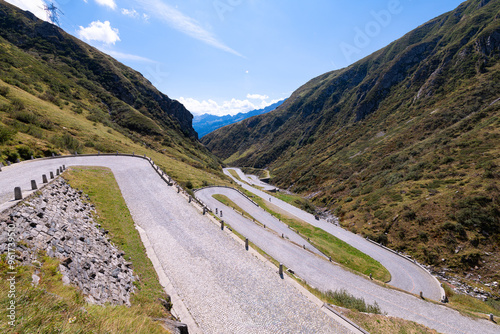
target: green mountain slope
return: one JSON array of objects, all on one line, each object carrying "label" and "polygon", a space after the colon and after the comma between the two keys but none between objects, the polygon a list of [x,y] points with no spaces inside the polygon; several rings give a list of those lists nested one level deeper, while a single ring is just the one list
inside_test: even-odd
[{"label": "green mountain slope", "polygon": [[439,267],[449,267],[459,273],[470,272],[492,280],[500,280],[500,191],[498,166],[500,162],[500,62],[500,1],[468,0],[454,10],[428,22],[377,52],[346,68],[321,75],[301,87],[276,111],[219,129],[203,138],[202,142],[228,164],[260,168],[269,167],[276,185],[311,197],[316,204],[335,212],[344,226],[399,250],[409,252],[423,262]]},{"label": "green mountain slope", "polygon": [[26,159],[60,153],[70,153],[112,152],[145,153],[156,156],[180,180],[186,182],[191,179],[201,184],[204,169],[220,176],[218,160],[198,142],[196,133],[192,126],[192,115],[178,102],[169,98],[160,92],[140,74],[51,24],[40,20],[29,12],[25,12],[5,2],[0,0],[0,161]]}]

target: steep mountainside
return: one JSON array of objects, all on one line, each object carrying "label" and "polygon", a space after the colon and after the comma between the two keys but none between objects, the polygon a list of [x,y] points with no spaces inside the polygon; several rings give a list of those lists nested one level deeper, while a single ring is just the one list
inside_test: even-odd
[{"label": "steep mountainside", "polygon": [[334,211],[341,219],[343,225],[399,250],[405,251],[434,266],[451,268],[459,273],[470,272],[475,280],[481,274],[491,280],[500,280],[500,176],[498,168],[500,161],[500,0],[468,0],[453,11],[436,18],[412,31],[390,45],[346,68],[321,75],[301,87],[276,111],[219,129],[203,138],[202,142],[228,164],[261,168],[270,167],[274,184],[311,197],[316,204]]},{"label": "steep mountainside", "polygon": [[82,153],[97,152],[137,152],[142,148],[156,152],[179,162],[178,165],[187,164],[196,168],[210,169],[215,173],[219,165],[216,158],[198,142],[196,133],[192,126],[192,115],[183,105],[161,93],[140,74],[51,24],[38,19],[32,14],[0,0],[0,161],[7,160],[14,161],[58,153],[76,151]]},{"label": "steep mountainside", "polygon": [[232,124],[254,116],[264,114],[272,111],[279,107],[286,100],[282,100],[271,105],[265,108],[256,110],[250,111],[246,113],[239,113],[233,116],[229,115],[223,116],[217,116],[208,114],[204,114],[199,116],[194,116],[193,122],[193,126],[198,134],[200,138],[224,126]]},{"label": "steep mountainside", "polygon": [[[189,136],[197,136],[191,125],[192,115],[178,102],[170,99],[155,88],[140,73],[136,72],[68,34],[53,24],[38,19],[29,12],[24,12],[0,0],[0,35],[4,41],[31,55],[38,61],[42,62],[51,69],[50,73],[22,69],[23,79],[8,75],[13,72],[11,68],[19,68],[25,65],[15,59],[4,59],[10,48],[3,48],[2,57],[6,63],[2,67],[2,77],[7,78],[15,84],[17,80],[31,88],[37,90],[34,84],[45,85],[56,98],[82,99],[74,92],[77,86],[82,86],[88,90],[107,113],[111,114],[113,120],[119,124],[134,131],[159,131],[153,126],[149,127],[145,124],[140,124],[142,119],[147,122],[142,115],[157,122],[161,126],[172,127],[176,125]],[[53,71],[65,74],[66,82],[52,79]]]}]

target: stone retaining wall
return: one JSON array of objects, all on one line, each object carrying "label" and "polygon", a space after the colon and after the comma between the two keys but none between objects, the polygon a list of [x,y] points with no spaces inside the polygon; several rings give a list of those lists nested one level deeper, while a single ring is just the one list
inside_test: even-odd
[{"label": "stone retaining wall", "polygon": [[94,217],[95,211],[93,205],[89,204],[81,191],[77,191],[69,186],[63,178],[58,178],[50,184],[18,204],[2,213],[0,218],[0,253],[7,253],[8,247],[9,225],[15,227],[15,240],[16,258],[21,265],[30,265],[37,260],[38,251],[43,250],[49,256],[61,259],[59,270],[63,275],[62,279],[64,283],[76,286],[83,292],[88,302],[98,304],[110,303],[116,305],[130,305],[130,295],[134,290],[133,282],[138,279],[134,276],[131,264],[124,259],[124,253],[115,247],[107,237],[107,232],[96,223]]}]

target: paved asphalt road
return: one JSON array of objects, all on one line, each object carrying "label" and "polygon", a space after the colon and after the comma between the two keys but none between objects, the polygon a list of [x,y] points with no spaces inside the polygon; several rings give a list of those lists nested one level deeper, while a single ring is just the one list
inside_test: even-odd
[{"label": "paved asphalt road", "polygon": [[[336,322],[288,281],[280,278],[277,271],[254,256],[232,237],[225,233],[206,216],[204,216],[172,187],[163,182],[147,161],[139,158],[117,156],[79,157],[29,161],[2,168],[0,175],[0,205],[2,209],[12,204],[13,188],[20,185],[24,191],[31,189],[30,182],[33,178],[41,183],[41,174],[48,174],[63,164],[67,166],[84,165],[111,167],[134,221],[144,230],[164,272],[199,327],[198,333],[351,333],[347,329]],[[190,332],[195,332],[195,328],[190,328]]]},{"label": "paved asphalt road", "polygon": [[[237,214],[229,215],[224,214],[226,221],[239,232],[276,259],[295,271],[298,276],[304,279],[311,285],[322,290],[335,290],[344,288],[354,295],[365,298],[367,302],[372,303],[377,302],[385,312],[391,315],[415,321],[443,333],[500,333],[500,327],[485,320],[474,320],[461,315],[457,312],[447,307],[422,300],[406,293],[381,287],[366,279],[346,271],[318,256],[302,249],[268,230],[261,228],[254,228],[255,223]],[[409,286],[413,288],[417,285],[423,289],[427,285],[436,285],[434,278],[409,261],[370,243],[365,240],[324,221],[320,225],[310,214],[297,212],[297,208],[282,204],[277,198],[272,197],[272,203],[315,225],[325,229],[333,234],[357,247],[356,241],[361,245],[361,249],[381,262],[404,284],[405,275],[411,278]],[[253,204],[243,203],[250,202],[236,191],[225,188],[210,187],[196,192],[197,196],[212,209],[216,207],[223,208],[223,212],[233,212],[211,197],[215,193],[225,194],[251,215],[259,213],[262,209],[257,207]],[[242,186],[269,201],[269,195],[244,184]],[[397,271],[404,267],[404,275],[397,275]],[[419,278],[425,282],[418,283]],[[326,229],[331,225],[334,229]]]}]

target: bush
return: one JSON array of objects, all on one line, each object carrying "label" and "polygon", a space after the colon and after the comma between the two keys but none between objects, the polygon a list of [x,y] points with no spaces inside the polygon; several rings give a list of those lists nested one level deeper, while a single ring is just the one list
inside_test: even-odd
[{"label": "bush", "polygon": [[474,196],[462,200],[458,202],[457,209],[455,216],[456,221],[464,227],[471,229],[474,228],[484,233],[491,234],[500,232],[500,222],[499,217],[500,215],[499,210],[494,201],[490,198],[486,196]]},{"label": "bush", "polygon": [[69,134],[66,133],[61,136],[56,136],[52,137],[50,141],[55,145],[60,148],[66,149],[73,152],[75,151],[80,152],[80,151],[82,147],[81,143],[75,138]]},{"label": "bush", "polygon": [[348,293],[346,290],[342,289],[343,290],[332,292],[334,291],[329,291],[325,294],[327,298],[331,300],[333,304],[343,307],[362,312],[367,313],[382,314],[380,307],[376,302],[372,305],[367,305],[363,298],[358,298]]},{"label": "bush", "polygon": [[6,159],[11,162],[17,162],[18,158],[19,160],[19,156],[18,152],[10,149],[8,149],[3,152],[6,156]]},{"label": "bush", "polygon": [[35,154],[34,153],[32,149],[27,146],[23,145],[19,146],[16,147],[16,148],[19,155],[23,160],[27,160],[31,159],[31,156]]},{"label": "bush", "polygon": [[0,144],[3,144],[13,138],[16,133],[16,131],[7,127],[0,125]]},{"label": "bush", "polygon": [[73,106],[72,106],[71,110],[77,114],[82,114],[83,112],[83,110],[81,106],[77,106],[75,105]]},{"label": "bush", "polygon": [[44,100],[52,103],[56,105],[56,106],[60,106],[61,103],[58,97],[51,92],[47,91],[45,93],[40,96],[40,98]]},{"label": "bush", "polygon": [[10,90],[11,89],[7,86],[0,86],[0,95],[5,97],[6,96],[7,96]]},{"label": "bush", "polygon": [[22,100],[15,98],[11,100],[10,110],[13,112],[15,112],[20,111],[25,109],[25,106]]}]

